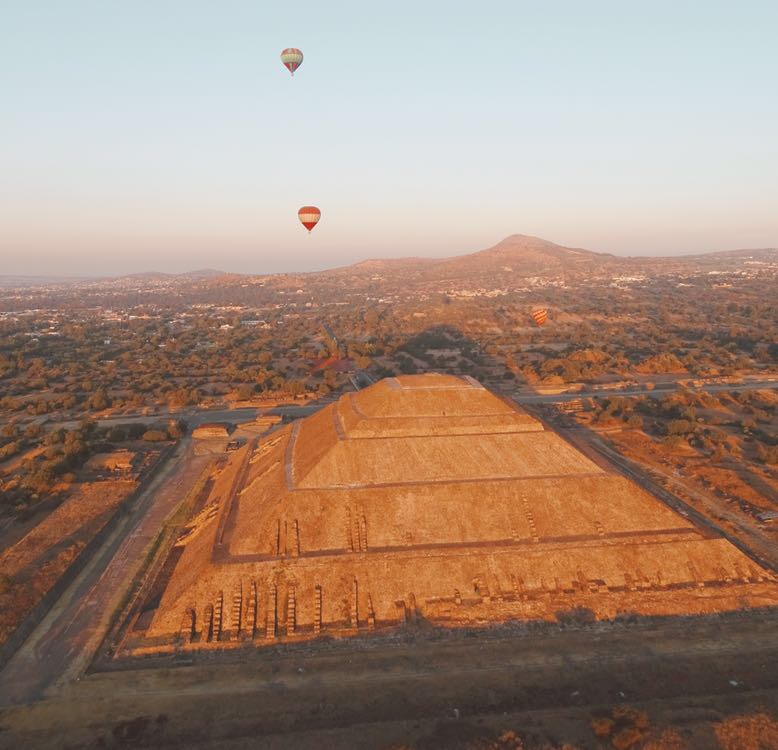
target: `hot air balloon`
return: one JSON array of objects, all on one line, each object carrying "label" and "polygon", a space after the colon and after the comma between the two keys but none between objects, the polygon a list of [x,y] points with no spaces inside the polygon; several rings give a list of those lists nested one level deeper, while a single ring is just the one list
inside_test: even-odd
[{"label": "hot air balloon", "polygon": [[546,323],[547,319],[547,309],[543,308],[534,308],[531,314],[533,319],[538,326],[542,326]]},{"label": "hot air balloon", "polygon": [[300,221],[307,229],[309,233],[314,228],[321,218],[321,212],[316,206],[304,206],[298,210],[298,216]]},{"label": "hot air balloon", "polygon": [[280,56],[282,63],[290,72],[293,77],[295,70],[303,63],[303,53],[298,48],[288,48],[283,50]]}]

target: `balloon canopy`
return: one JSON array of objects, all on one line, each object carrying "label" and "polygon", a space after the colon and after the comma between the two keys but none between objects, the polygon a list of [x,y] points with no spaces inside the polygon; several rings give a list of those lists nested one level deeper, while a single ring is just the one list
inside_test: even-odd
[{"label": "balloon canopy", "polygon": [[304,206],[298,210],[298,216],[301,223],[306,227],[309,232],[314,228],[321,218],[321,212],[316,206]]},{"label": "balloon canopy", "polygon": [[537,308],[532,311],[531,315],[535,322],[538,326],[542,326],[546,323],[547,319],[547,309],[543,308]]},{"label": "balloon canopy", "polygon": [[293,76],[296,69],[302,64],[303,58],[303,54],[298,48],[288,48],[283,50],[280,56],[282,63],[290,72],[292,76]]}]

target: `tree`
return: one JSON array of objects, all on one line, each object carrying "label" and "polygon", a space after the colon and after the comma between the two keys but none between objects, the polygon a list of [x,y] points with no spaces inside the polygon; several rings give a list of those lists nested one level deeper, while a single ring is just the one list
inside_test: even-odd
[{"label": "tree", "polygon": [[687,435],[694,430],[694,424],[690,421],[682,419],[674,420],[668,423],[667,430],[669,435]]},{"label": "tree", "polygon": [[88,403],[89,408],[96,410],[103,410],[109,407],[111,403],[104,388],[98,388],[92,395],[89,400]]},{"label": "tree", "polygon": [[254,394],[254,386],[248,383],[244,383],[237,387],[235,391],[236,397],[239,400],[243,401],[248,400],[252,398]]},{"label": "tree", "polygon": [[167,427],[167,435],[172,440],[178,440],[187,432],[187,426],[185,422],[181,420],[169,420]]},{"label": "tree", "polygon": [[757,443],[756,450],[757,457],[762,463],[770,465],[778,464],[778,446],[766,446],[761,443]]},{"label": "tree", "polygon": [[19,452],[20,448],[18,443],[12,441],[1,447],[0,448],[0,460],[4,460],[11,457],[15,455]]},{"label": "tree", "polygon": [[49,433],[47,437],[47,441],[50,445],[54,445],[63,443],[66,435],[66,431],[62,428],[58,428]]},{"label": "tree", "polygon": [[108,440],[112,442],[122,442],[127,439],[127,433],[122,427],[117,425],[118,426],[111,427],[107,435]]},{"label": "tree", "polygon": [[756,423],[754,419],[750,418],[744,418],[740,420],[740,427],[743,434],[748,434],[756,428]]},{"label": "tree", "polygon": [[28,425],[24,432],[24,437],[29,440],[33,440],[39,438],[44,434],[44,430],[41,424],[33,423]]},{"label": "tree", "polygon": [[643,425],[643,418],[636,414],[633,414],[628,417],[627,424],[631,429],[642,429]]}]

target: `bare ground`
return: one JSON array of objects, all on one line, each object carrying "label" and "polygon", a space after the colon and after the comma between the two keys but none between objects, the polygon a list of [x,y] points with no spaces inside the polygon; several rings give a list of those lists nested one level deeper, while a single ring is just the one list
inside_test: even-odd
[{"label": "bare ground", "polygon": [[529,747],[567,742],[578,748],[615,747],[607,737],[603,746],[592,732],[591,722],[621,704],[636,706],[647,713],[648,724],[637,747],[672,727],[690,748],[738,747],[717,743],[716,726],[737,716],[765,714],[769,725],[778,715],[778,615],[775,609],[721,617],[673,619],[591,627],[447,634],[418,631],[391,640],[335,642],[324,648],[247,649],[239,654],[208,654],[189,663],[159,662],[91,673],[44,702],[6,710],[0,716],[0,746],[48,748],[80,747],[337,748],[418,748],[513,747],[517,744],[491,744],[508,728]]}]

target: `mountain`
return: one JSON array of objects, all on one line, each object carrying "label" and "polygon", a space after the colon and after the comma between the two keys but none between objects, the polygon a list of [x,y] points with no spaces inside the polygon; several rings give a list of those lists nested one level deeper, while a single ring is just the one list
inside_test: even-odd
[{"label": "mountain", "polygon": [[540,275],[550,272],[589,270],[596,266],[608,265],[621,260],[612,255],[600,253],[578,248],[568,248],[543,239],[531,236],[516,234],[508,237],[493,247],[473,253],[444,260],[436,269],[437,274],[457,276],[464,274],[479,273],[496,273],[501,272]]},{"label": "mountain", "polygon": [[515,234],[487,249],[459,256],[444,258],[405,258],[385,260],[369,260],[317,274],[306,275],[309,279],[346,278],[352,283],[387,282],[402,280],[406,283],[455,282],[473,286],[488,284],[494,286],[502,280],[513,283],[529,277],[568,279],[585,276],[605,277],[623,274],[658,275],[716,269],[724,270],[765,263],[778,263],[778,249],[738,250],[680,256],[629,257],[591,251],[586,249],[565,247],[537,237]]},{"label": "mountain", "polygon": [[747,249],[681,256],[626,257],[563,246],[537,237],[515,234],[487,249],[459,256],[440,258],[415,257],[365,260],[352,265],[318,272],[247,275],[204,269],[178,274],[151,272],[119,277],[87,280],[0,276],[0,288],[18,289],[16,301],[0,300],[5,309],[23,309],[48,305],[55,294],[62,301],[79,305],[102,304],[106,292],[110,292],[114,304],[137,304],[140,290],[145,304],[165,304],[175,297],[192,303],[254,306],[292,304],[291,294],[306,294],[306,298],[294,296],[295,304],[320,300],[343,300],[361,295],[374,299],[432,293],[464,293],[466,297],[504,290],[522,291],[541,286],[608,284],[625,277],[651,278],[676,277],[672,283],[700,274],[751,274],[778,270],[778,249]]},{"label": "mountain", "polygon": [[578,248],[568,248],[537,237],[517,234],[506,238],[491,248],[464,255],[445,258],[409,258],[363,261],[353,265],[324,272],[320,275],[347,277],[352,280],[387,280],[400,276],[409,281],[426,282],[451,281],[483,282],[497,278],[553,276],[601,271],[622,266],[628,259]]},{"label": "mountain", "polygon": [[175,278],[184,279],[198,280],[203,279],[211,279],[227,275],[226,272],[209,268],[207,269],[203,269],[177,274]]}]

